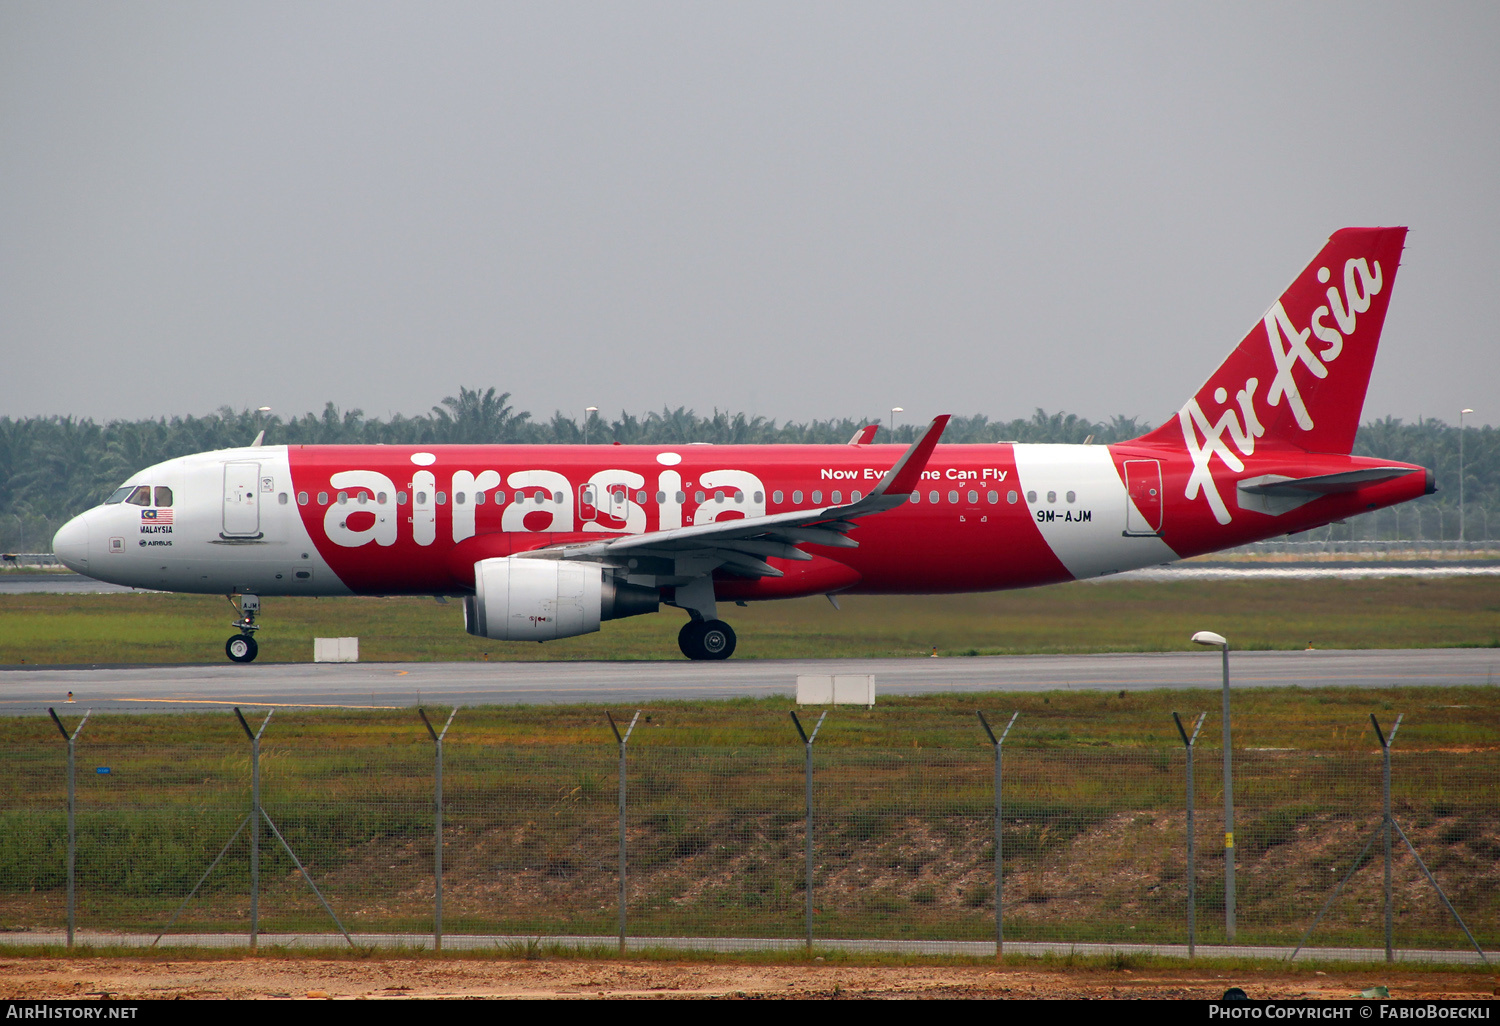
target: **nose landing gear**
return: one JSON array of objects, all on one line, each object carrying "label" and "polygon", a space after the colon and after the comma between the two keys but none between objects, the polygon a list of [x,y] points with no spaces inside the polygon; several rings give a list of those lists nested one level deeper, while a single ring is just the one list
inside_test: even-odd
[{"label": "nose landing gear", "polygon": [[254,620],[261,606],[257,595],[241,595],[237,604],[233,596],[226,596],[240,617],[230,625],[240,631],[226,640],[225,651],[230,660],[239,663],[248,663],[254,660],[258,653],[258,645],[253,634],[261,628]]}]

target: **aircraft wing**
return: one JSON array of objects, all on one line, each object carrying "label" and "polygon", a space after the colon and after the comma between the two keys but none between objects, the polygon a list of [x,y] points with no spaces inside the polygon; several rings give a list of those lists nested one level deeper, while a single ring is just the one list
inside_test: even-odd
[{"label": "aircraft wing", "polygon": [[807,561],[813,557],[797,547],[803,543],[843,548],[857,547],[858,543],[847,536],[857,519],[904,505],[920,483],[922,473],[950,418],[941,414],[882,478],[869,495],[853,503],[678,528],[659,532],[610,538],[595,542],[557,546],[519,554],[524,557],[614,562],[644,558],[672,559],[673,568],[661,577],[697,577],[723,566],[750,577],[781,577],[783,573],[764,560],[771,557]]}]

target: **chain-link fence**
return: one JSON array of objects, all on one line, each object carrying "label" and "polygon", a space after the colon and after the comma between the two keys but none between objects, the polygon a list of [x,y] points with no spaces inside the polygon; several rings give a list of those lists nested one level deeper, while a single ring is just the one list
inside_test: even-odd
[{"label": "chain-link fence", "polygon": [[[836,714],[812,747],[811,921],[808,917],[805,747],[788,722],[784,744],[676,747],[660,732],[640,731],[626,746],[624,910],[620,903],[620,746],[601,717],[599,738],[566,745],[466,743],[462,711],[443,742],[443,931],[450,935],[597,936],[608,945],[624,925],[631,937],[873,939],[991,941],[996,937],[994,748],[974,720],[972,747],[834,745]],[[435,748],[411,711],[393,711],[337,744],[297,733],[294,712],[272,719],[259,745],[261,819],[251,816],[252,745],[237,726],[204,742],[161,741],[162,729],[141,727],[142,741],[89,742],[97,717],[77,737],[75,917],[79,931],[131,934],[248,932],[253,911],[259,932],[339,934],[328,910],[353,934],[395,933],[430,939],[435,930]],[[1030,745],[1019,728],[1003,747],[1002,838],[1004,939],[1186,944],[1189,906],[1185,749]],[[1364,850],[1366,857],[1322,918],[1308,945],[1380,947],[1385,913],[1381,844],[1367,844],[1382,821],[1381,751],[1362,752],[1236,751],[1234,761],[1237,943],[1294,945]],[[1400,751],[1392,750],[1392,807],[1397,821],[1480,945],[1500,945],[1500,752]],[[28,740],[0,744],[0,929],[24,932],[60,932],[68,918],[68,746],[27,727]],[[1195,762],[1196,943],[1226,941],[1222,764],[1203,740]],[[1393,857],[1393,928],[1397,947],[1463,949],[1470,944],[1400,839]],[[141,718],[118,717],[104,735],[127,738]],[[251,844],[258,843],[260,891],[252,911]]]}]

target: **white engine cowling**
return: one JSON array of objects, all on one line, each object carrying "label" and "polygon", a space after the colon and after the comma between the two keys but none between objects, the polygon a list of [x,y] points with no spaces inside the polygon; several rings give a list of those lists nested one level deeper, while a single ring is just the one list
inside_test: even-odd
[{"label": "white engine cowling", "polygon": [[545,641],[597,632],[601,621],[658,610],[659,596],[655,589],[617,583],[607,576],[603,564],[528,558],[500,557],[475,562],[475,594],[465,599],[465,627],[469,634],[501,640]]}]

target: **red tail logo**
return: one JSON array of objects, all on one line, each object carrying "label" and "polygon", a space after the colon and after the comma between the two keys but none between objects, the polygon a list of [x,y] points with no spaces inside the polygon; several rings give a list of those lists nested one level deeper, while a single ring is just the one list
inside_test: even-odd
[{"label": "red tail logo", "polygon": [[[1406,228],[1368,229],[1349,228],[1337,232],[1223,364],[1171,420],[1143,439],[1157,444],[1184,444],[1194,464],[1184,493],[1190,501],[1204,496],[1219,523],[1228,524],[1232,518],[1213,476],[1214,464],[1234,475],[1245,471],[1242,457],[1254,454],[1258,438],[1270,445],[1294,446],[1305,451],[1348,454],[1352,449],[1389,298],[1404,243]],[[1270,382],[1262,395],[1258,395],[1262,382]]]}]

